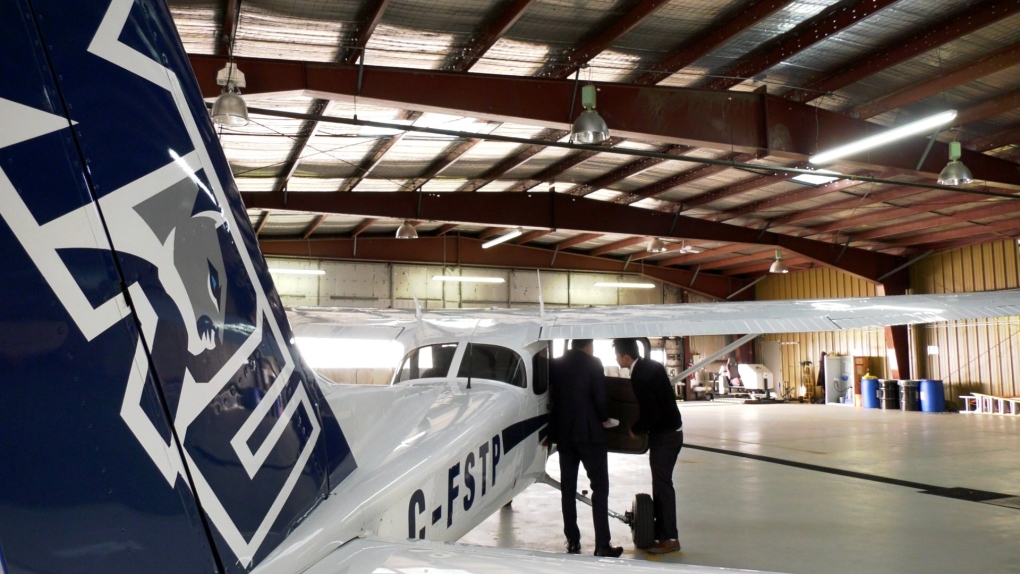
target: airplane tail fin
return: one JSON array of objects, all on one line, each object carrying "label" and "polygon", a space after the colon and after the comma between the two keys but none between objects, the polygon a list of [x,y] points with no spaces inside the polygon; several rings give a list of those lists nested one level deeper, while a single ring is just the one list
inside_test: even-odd
[{"label": "airplane tail fin", "polygon": [[0,52],[6,74],[0,93],[0,294],[6,303],[0,311],[0,403],[9,406],[0,420],[5,472],[0,474],[0,562],[10,571],[248,571],[284,539],[289,531],[357,466],[345,438],[292,342],[292,334],[167,7],[159,0],[120,0],[76,3],[73,11],[58,0],[14,0],[0,3]]}]

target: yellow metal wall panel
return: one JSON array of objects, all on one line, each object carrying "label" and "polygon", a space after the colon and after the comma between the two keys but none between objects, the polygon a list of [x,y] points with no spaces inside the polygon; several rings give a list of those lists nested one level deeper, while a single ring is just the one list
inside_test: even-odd
[{"label": "yellow metal wall panel", "polygon": [[[811,361],[812,382],[810,392],[817,398],[821,388],[813,386],[817,379],[821,352],[847,354],[874,357],[872,362],[881,367],[883,371],[874,375],[884,377],[884,358],[886,353],[884,333],[881,329],[864,329],[838,332],[793,333],[765,335],[759,338],[764,341],[778,341],[782,343],[783,377],[798,395],[806,391],[802,379],[802,362]],[[876,296],[876,289],[873,283],[840,271],[826,268],[788,274],[770,276],[756,285],[756,299],[761,300],[778,300]]]},{"label": "yellow metal wall panel", "polygon": [[[916,331],[918,337],[924,337],[916,347],[926,351],[929,346],[937,348],[938,354],[919,358],[913,363],[919,368],[915,377],[943,380],[948,398],[955,399],[961,394],[977,392],[1001,396],[1020,396],[1020,316],[988,320],[960,321],[929,325]],[[911,270],[911,285],[914,293],[958,293],[1020,287],[1018,247],[1014,239],[961,248],[930,256],[919,262]]]}]

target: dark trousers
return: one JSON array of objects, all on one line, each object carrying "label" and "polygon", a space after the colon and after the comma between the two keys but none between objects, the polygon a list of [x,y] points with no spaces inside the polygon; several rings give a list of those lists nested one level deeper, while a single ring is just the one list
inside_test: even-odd
[{"label": "dark trousers", "polygon": [[652,477],[652,493],[655,523],[655,536],[657,540],[678,539],[676,512],[676,499],[672,476],[679,453],[683,445],[683,430],[663,433],[649,433],[649,459]]},{"label": "dark trousers", "polygon": [[576,501],[578,466],[583,464],[592,487],[592,514],[594,523],[596,548],[609,546],[611,538],[608,519],[608,492],[609,486],[607,456],[607,443],[566,443],[558,443],[561,484],[561,504],[564,523],[564,534],[568,541],[580,541],[580,532],[577,525]]}]

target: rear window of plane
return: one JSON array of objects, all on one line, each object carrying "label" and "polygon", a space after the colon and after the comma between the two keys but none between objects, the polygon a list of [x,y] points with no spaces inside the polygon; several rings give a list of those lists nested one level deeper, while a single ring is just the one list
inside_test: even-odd
[{"label": "rear window of plane", "polygon": [[458,377],[493,380],[506,383],[517,387],[526,388],[527,380],[524,362],[518,354],[510,349],[494,345],[476,344],[469,344],[465,355],[460,364]]}]

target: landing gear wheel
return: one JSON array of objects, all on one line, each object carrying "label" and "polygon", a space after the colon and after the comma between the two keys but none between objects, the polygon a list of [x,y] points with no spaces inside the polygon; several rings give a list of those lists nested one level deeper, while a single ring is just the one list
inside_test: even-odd
[{"label": "landing gear wheel", "polygon": [[636,494],[632,507],[631,513],[632,519],[630,524],[632,531],[634,544],[637,549],[646,549],[654,545],[655,541],[654,536],[654,508],[652,499],[650,495],[644,493]]}]

